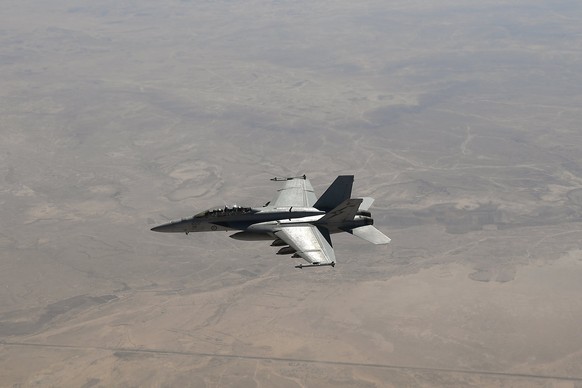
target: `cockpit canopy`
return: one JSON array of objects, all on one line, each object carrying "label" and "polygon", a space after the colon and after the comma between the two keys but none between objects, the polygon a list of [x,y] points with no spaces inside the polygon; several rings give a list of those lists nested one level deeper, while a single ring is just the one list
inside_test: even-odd
[{"label": "cockpit canopy", "polygon": [[236,215],[240,214],[251,213],[252,209],[249,207],[232,206],[234,207],[223,206],[225,207],[218,207],[207,210],[199,213],[194,216],[195,218],[214,217],[221,217],[231,215]]}]

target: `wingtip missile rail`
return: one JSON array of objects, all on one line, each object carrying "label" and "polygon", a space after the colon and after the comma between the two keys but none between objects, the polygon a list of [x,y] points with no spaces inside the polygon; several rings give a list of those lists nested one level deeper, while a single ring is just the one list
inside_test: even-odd
[{"label": "wingtip missile rail", "polygon": [[269,179],[272,181],[278,182],[282,181],[286,181],[296,179],[301,179],[305,180],[307,179],[305,174],[301,176],[289,177],[276,177]]}]

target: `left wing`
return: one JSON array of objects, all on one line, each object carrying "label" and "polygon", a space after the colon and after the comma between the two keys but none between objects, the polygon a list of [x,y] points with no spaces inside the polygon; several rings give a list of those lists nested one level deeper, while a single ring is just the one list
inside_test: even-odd
[{"label": "left wing", "polygon": [[307,178],[300,177],[298,178],[290,178],[286,180],[284,186],[277,192],[279,192],[277,196],[269,205],[273,207],[313,207],[317,199],[312,186]]},{"label": "left wing", "polygon": [[318,227],[311,225],[303,225],[299,226],[292,226],[282,227],[277,231],[273,233],[295,250],[297,254],[305,260],[311,265],[335,265],[335,255],[327,229]]}]

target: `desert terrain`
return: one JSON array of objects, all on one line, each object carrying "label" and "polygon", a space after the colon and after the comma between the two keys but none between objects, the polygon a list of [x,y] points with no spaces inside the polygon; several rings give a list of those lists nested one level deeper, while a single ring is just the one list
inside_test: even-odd
[{"label": "desert terrain", "polygon": [[[578,1],[398,1],[137,1],[7,0],[0,17],[0,387],[481,387],[582,387],[582,4]],[[157,234],[150,227],[216,206],[235,205],[260,206],[274,197],[280,185],[268,178],[306,173],[319,196],[338,174],[355,174],[354,195],[377,198],[371,210],[377,227],[393,239],[388,246],[374,246],[347,234],[332,236],[338,264],[335,268],[295,269],[300,260],[277,255],[267,242],[241,242],[228,238],[229,233]]]}]

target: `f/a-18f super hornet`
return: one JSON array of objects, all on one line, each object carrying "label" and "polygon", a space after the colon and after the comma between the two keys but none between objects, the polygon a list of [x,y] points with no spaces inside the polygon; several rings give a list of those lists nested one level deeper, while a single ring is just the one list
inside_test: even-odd
[{"label": "f/a-18f super hornet", "polygon": [[184,233],[212,231],[239,231],[229,236],[234,239],[252,241],[263,240],[272,241],[271,246],[281,247],[276,254],[282,255],[291,254],[293,258],[302,258],[309,264],[298,264],[296,268],[323,266],[335,266],[336,261],[330,234],[341,232],[347,232],[375,244],[388,244],[390,239],[373,226],[373,221],[369,209],[375,199],[369,197],[361,198],[351,198],[354,175],[339,176],[318,200],[309,181],[304,175],[299,177],[275,178],[270,180],[285,182],[274,200],[261,207],[224,207],[207,210],[197,214],[193,217],[172,222],[152,228],[151,231],[170,233]]}]

